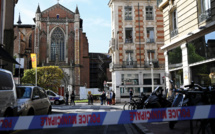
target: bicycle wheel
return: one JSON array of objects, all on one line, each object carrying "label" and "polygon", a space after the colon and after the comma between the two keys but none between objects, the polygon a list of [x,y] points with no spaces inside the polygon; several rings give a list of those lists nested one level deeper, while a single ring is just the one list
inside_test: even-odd
[{"label": "bicycle wheel", "polygon": [[123,107],[123,110],[130,110],[130,102],[126,102]]}]

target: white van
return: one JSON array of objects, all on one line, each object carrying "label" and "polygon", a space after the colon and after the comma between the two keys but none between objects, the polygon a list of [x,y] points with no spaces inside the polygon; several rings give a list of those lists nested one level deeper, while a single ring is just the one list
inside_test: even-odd
[{"label": "white van", "polygon": [[65,103],[64,97],[60,95],[57,94],[51,90],[46,90],[47,96],[48,94],[49,99],[52,104],[55,103],[53,104],[57,105]]},{"label": "white van", "polygon": [[4,117],[15,116],[17,115],[17,103],[16,88],[12,73],[9,71],[2,69],[0,69],[0,117]]}]

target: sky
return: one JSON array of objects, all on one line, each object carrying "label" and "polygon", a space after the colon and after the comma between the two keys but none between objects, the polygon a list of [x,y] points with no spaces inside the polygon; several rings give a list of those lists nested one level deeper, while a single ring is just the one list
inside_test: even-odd
[{"label": "sky", "polygon": [[[70,10],[74,12],[75,12],[76,6],[78,6],[80,16],[83,20],[83,32],[85,32],[88,39],[89,45],[89,52],[104,53],[108,53],[109,43],[111,39],[111,20],[110,9],[108,5],[109,0],[59,0],[59,3]],[[17,24],[19,13],[20,13],[22,24],[34,24],[33,18],[35,17],[35,14],[39,3],[41,11],[43,11],[52,6],[56,4],[57,4],[58,0],[19,0],[17,5],[15,7],[15,11],[14,24]]]}]

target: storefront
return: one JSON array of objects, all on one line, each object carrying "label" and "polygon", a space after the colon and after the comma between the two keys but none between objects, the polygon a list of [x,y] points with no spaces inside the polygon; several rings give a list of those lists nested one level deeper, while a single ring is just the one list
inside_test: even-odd
[{"label": "storefront", "polygon": [[170,83],[169,82],[170,79],[173,80],[174,84],[175,87],[178,88],[185,85],[190,84],[192,80],[193,81],[203,86],[215,86],[215,32],[211,32],[209,33],[202,35],[204,36],[199,36],[193,35],[193,40],[186,41],[186,43],[183,42],[183,43],[177,46],[172,45],[168,52],[166,48],[166,64],[167,62],[166,68],[165,68],[168,79],[167,78],[166,83],[170,89],[171,88],[172,88]]}]

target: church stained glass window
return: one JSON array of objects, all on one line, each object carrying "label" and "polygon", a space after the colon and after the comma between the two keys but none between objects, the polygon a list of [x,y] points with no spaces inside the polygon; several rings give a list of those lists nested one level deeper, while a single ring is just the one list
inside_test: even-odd
[{"label": "church stained glass window", "polygon": [[64,34],[62,30],[58,27],[53,31],[51,38],[51,61],[56,61],[56,60],[60,61],[64,61]]}]

